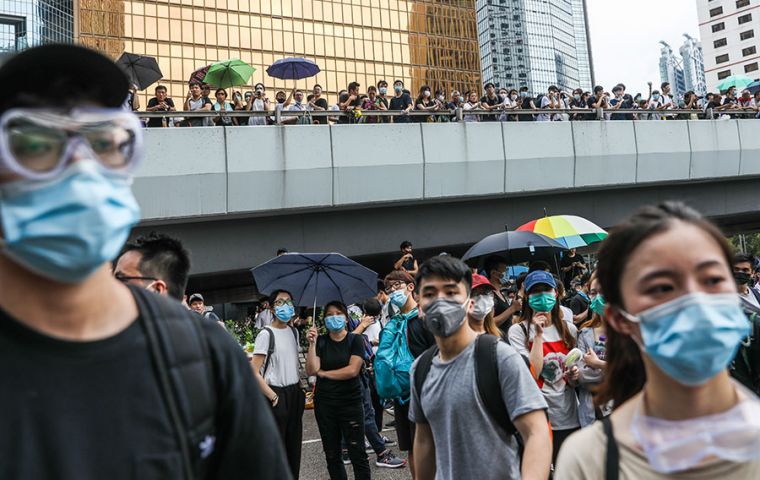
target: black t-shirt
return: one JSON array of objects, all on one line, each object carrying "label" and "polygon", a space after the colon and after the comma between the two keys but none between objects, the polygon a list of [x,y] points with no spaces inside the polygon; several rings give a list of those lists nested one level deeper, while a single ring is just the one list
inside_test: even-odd
[{"label": "black t-shirt", "polygon": [[[149,118],[147,125],[149,127],[163,127],[162,118]],[[156,97],[149,99],[147,106],[149,108],[158,106],[160,103]],[[163,102],[172,108],[175,108],[175,105],[172,99],[167,97]],[[167,110],[163,108],[156,110],[158,112],[162,112]]]},{"label": "black t-shirt", "polygon": [[408,319],[407,324],[407,333],[408,347],[414,358],[419,357],[426,350],[430,347],[435,344],[435,336],[424,326],[424,322],[420,319],[418,315],[415,316]]},{"label": "black t-shirt", "polygon": [[579,293],[572,297],[569,303],[569,308],[572,310],[574,315],[580,315],[589,308],[590,302],[588,297]]},{"label": "black t-shirt", "polygon": [[407,271],[414,270],[414,265],[415,259],[413,256],[408,258],[402,262],[401,267]]},{"label": "black t-shirt", "polygon": [[[524,97],[521,102],[521,109],[528,110],[532,109],[533,107],[530,102],[533,102],[533,98],[529,97]],[[518,117],[519,121],[534,121],[535,119],[533,115],[519,115]]]},{"label": "black t-shirt", "polygon": [[[496,94],[493,98],[488,97],[488,95],[484,95],[480,100],[481,105],[483,102],[489,106],[493,106],[498,105],[503,103],[503,99],[500,95]],[[494,121],[498,119],[498,114],[492,115],[483,115],[481,119],[483,121]]]},{"label": "black t-shirt", "polygon": [[[332,340],[327,333],[319,337],[316,346],[316,354],[320,359],[320,369],[327,371],[340,369],[348,366],[352,356],[357,356],[364,359],[365,348],[361,336],[348,333],[344,339],[339,342]],[[360,376],[345,380],[336,380],[318,377],[316,387],[316,399],[320,401],[327,401],[334,404],[347,404],[361,401],[361,391]]]},{"label": "black t-shirt", "polygon": [[[402,92],[402,95],[398,97],[394,96],[390,101],[389,106],[389,110],[399,111],[407,109],[410,105],[413,105],[413,101],[410,95]],[[397,116],[393,118],[395,123],[410,123],[410,116]]]},{"label": "black t-shirt", "polygon": [[[323,98],[320,98],[313,102],[316,106],[323,108],[324,110],[328,110],[328,105],[327,100]],[[320,118],[315,117],[314,119],[314,123],[321,124],[326,124],[328,120],[324,117],[318,117]]]},{"label": "black t-shirt", "polygon": [[[585,265],[585,261],[581,255],[577,254],[574,256],[565,255],[562,259],[560,265],[562,269],[569,267],[574,263],[580,263]],[[584,270],[579,267],[572,267],[566,272],[563,270],[563,281],[568,289],[569,289],[571,280],[578,275]]]},{"label": "black t-shirt", "polygon": [[[137,320],[123,331],[107,339],[91,342],[79,342],[58,340],[29,329],[0,310],[0,405],[3,413],[0,425],[0,479],[41,479],[114,480],[182,478],[179,448],[160,392],[142,325]],[[200,320],[206,338],[214,374],[218,409],[215,443],[207,464],[209,468],[207,478],[248,478],[253,470],[258,478],[291,478],[280,443],[270,441],[276,429],[269,405],[256,384],[244,353],[230,335],[216,323]]]}]

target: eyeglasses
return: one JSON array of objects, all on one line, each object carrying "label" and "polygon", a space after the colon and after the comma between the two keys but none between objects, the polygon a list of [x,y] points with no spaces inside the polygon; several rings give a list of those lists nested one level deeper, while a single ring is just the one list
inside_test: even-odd
[{"label": "eyeglasses", "polygon": [[131,281],[137,281],[135,280],[146,281],[157,281],[158,279],[154,277],[134,276],[128,276],[118,272],[114,274],[115,278],[123,283],[127,283]]},{"label": "eyeglasses", "polygon": [[84,110],[61,113],[35,109],[11,109],[0,117],[0,170],[7,170],[27,179],[42,180],[54,177],[66,168],[67,164],[77,147],[85,146],[102,166],[112,172],[125,173],[133,170],[141,156],[143,135],[139,120],[132,113],[114,109]]},{"label": "eyeglasses", "polygon": [[293,302],[291,300],[287,300],[279,299],[281,300],[276,300],[273,305],[276,307],[284,306],[286,305],[293,306]]},{"label": "eyeglasses", "polygon": [[400,289],[406,287],[406,284],[403,282],[395,282],[386,287],[384,291],[388,294],[392,293],[392,292]]}]

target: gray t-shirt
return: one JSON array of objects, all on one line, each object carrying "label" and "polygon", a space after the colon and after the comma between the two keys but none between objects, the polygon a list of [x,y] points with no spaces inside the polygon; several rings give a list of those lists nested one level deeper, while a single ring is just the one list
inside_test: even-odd
[{"label": "gray t-shirt", "polygon": [[[298,343],[290,327],[280,329],[272,327],[271,328],[275,335],[275,347],[267,370],[264,376],[266,383],[270,386],[283,387],[298,384],[300,380],[299,375]],[[253,355],[262,355],[266,358],[269,346],[269,331],[265,329],[256,336]]]},{"label": "gray t-shirt", "polygon": [[[445,362],[435,357],[424,385],[421,401],[413,384],[409,414],[410,420],[419,423],[429,423],[433,436],[436,455],[436,480],[471,478],[481,480],[520,479],[520,465],[516,440],[498,428],[487,411],[478,393],[475,377],[474,342],[455,358]],[[497,347],[500,383],[505,404],[512,420],[531,411],[546,409],[547,405],[524,361],[515,350],[504,342],[500,342]],[[410,374],[413,378],[418,361],[415,361]]]}]

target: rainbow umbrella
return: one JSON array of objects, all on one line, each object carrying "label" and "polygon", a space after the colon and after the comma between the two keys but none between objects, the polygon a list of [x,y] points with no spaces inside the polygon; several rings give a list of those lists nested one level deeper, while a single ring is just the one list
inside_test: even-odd
[{"label": "rainbow umbrella", "polygon": [[568,215],[558,215],[556,216],[549,216],[531,221],[517,228],[517,231],[527,231],[541,234],[554,239],[568,248],[575,248],[584,247],[604,240],[608,235],[606,231],[593,223],[581,217]]}]

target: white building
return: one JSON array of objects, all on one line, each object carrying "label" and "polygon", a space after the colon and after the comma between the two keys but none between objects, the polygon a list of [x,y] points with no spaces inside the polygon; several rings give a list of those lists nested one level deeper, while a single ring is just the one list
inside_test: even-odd
[{"label": "white building", "polygon": [[707,86],[709,90],[715,90],[720,80],[731,75],[745,75],[751,78],[760,78],[760,0],[697,0],[700,31],[702,42]]},{"label": "white building", "polygon": [[682,58],[682,64],[684,73],[685,87],[687,91],[692,90],[699,96],[704,96],[707,92],[703,52],[700,42],[687,34],[684,34],[685,40],[684,44],[680,47],[679,52]]},{"label": "white building", "polygon": [[684,71],[681,59],[675,55],[671,47],[665,41],[660,41],[661,46],[660,67],[660,77],[662,82],[668,82],[671,87],[671,93],[676,100],[681,100],[687,90],[685,84]]}]

